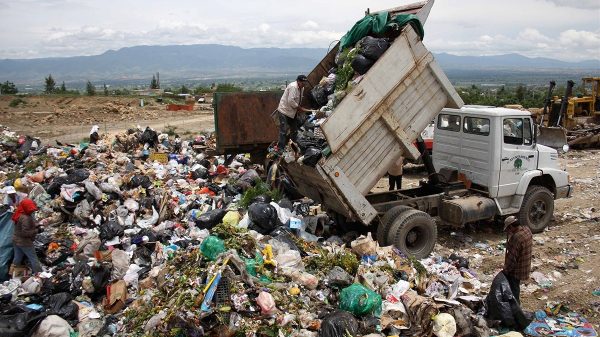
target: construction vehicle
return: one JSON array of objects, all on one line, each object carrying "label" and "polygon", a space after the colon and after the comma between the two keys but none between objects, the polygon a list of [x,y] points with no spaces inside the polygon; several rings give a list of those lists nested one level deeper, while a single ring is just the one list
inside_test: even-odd
[{"label": "construction vehicle", "polygon": [[[366,226],[377,224],[376,236],[380,246],[394,245],[407,255],[423,258],[430,254],[437,240],[437,225],[433,218],[438,216],[440,225],[459,226],[479,221],[497,219],[514,214],[535,232],[541,232],[551,221],[555,199],[571,196],[567,173],[559,168],[557,150],[536,143],[537,132],[529,112],[501,108],[472,106],[466,107],[445,74],[409,24],[389,36],[393,41],[390,47],[336,107],[320,128],[327,141],[328,147],[314,167],[283,159],[280,165],[290,178],[298,192],[320,204],[338,218],[361,223]],[[415,188],[371,194],[372,189],[400,156],[413,160],[422,159],[428,171],[428,179]],[[336,45],[308,76],[307,92],[324,77],[335,62]],[[413,13],[424,23],[434,1],[426,1],[389,10],[390,15]],[[420,134],[433,120],[435,124],[432,160]]]},{"label": "construction vehicle", "polygon": [[574,96],[572,93],[575,83],[569,80],[566,87],[565,94],[561,97],[556,96],[552,97],[552,91],[555,85],[555,81],[551,81],[549,86],[548,95],[545,101],[540,123],[540,136],[539,141],[543,144],[556,148],[561,148],[566,144],[570,146],[588,146],[596,144],[600,144],[600,133],[597,125],[590,127],[588,126],[600,123],[600,77],[586,77],[582,79],[582,85],[583,93]]},{"label": "construction vehicle", "polygon": [[[600,120],[600,77],[586,77],[582,79],[583,93],[575,96],[572,95],[572,91],[568,97],[564,113],[562,113],[560,125],[570,130],[580,125],[588,123],[598,123]],[[563,99],[556,96],[551,101],[552,112],[560,111],[563,103]],[[575,85],[570,80],[567,87]]]}]

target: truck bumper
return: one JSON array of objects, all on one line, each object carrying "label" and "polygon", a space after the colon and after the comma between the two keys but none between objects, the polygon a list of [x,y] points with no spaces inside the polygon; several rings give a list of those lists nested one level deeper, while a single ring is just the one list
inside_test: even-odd
[{"label": "truck bumper", "polygon": [[571,197],[572,192],[572,188],[570,184],[565,186],[559,187],[557,187],[556,195],[556,199],[564,198],[568,198]]}]

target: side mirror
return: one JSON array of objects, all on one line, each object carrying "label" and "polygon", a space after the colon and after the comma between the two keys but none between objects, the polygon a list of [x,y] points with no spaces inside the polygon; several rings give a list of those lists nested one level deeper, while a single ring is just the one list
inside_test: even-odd
[{"label": "side mirror", "polygon": [[569,146],[570,145],[566,144],[564,145],[563,145],[562,149],[565,153],[569,151]]},{"label": "side mirror", "polygon": [[533,131],[533,144],[537,144],[537,140],[538,130],[539,126],[536,124],[534,124]]}]

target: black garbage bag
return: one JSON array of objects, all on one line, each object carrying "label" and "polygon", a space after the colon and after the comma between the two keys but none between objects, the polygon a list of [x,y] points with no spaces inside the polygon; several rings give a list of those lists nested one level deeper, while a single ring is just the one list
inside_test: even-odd
[{"label": "black garbage bag", "polygon": [[308,148],[313,147],[317,148],[322,149],[325,147],[326,141],[323,139],[318,138],[311,136],[308,134],[300,134],[297,139],[297,143],[299,147],[302,152],[305,152]]},{"label": "black garbage bag", "polygon": [[468,259],[460,256],[455,253],[453,253],[449,256],[448,260],[458,268],[464,268],[468,269],[469,267],[469,263]]},{"label": "black garbage bag", "polygon": [[249,218],[251,222],[249,228],[258,232],[264,235],[271,233],[274,229],[280,225],[279,219],[278,218],[277,211],[274,206],[266,203],[257,202],[250,205],[248,209]]},{"label": "black garbage bag", "polygon": [[54,178],[50,184],[46,189],[46,191],[51,197],[55,197],[56,195],[60,194],[61,186],[65,184],[74,184],[83,181],[89,177],[89,172],[86,168],[77,169],[73,170],[67,172],[67,176],[59,176]]},{"label": "black garbage bag", "polygon": [[146,144],[146,143],[153,147],[157,144],[158,144],[158,136],[157,132],[147,127],[141,135],[139,139],[139,143],[142,144]]},{"label": "black garbage bag", "polygon": [[500,320],[502,325],[511,329],[522,330],[526,328],[531,323],[532,319],[528,318],[525,314],[511,291],[509,283],[504,273],[500,271],[495,277],[492,283],[490,291],[486,298],[486,318],[493,320]]},{"label": "black garbage bag", "polygon": [[148,176],[140,175],[136,175],[130,179],[130,185],[132,188],[136,188],[140,186],[146,189],[150,187],[152,184],[149,177]]},{"label": "black garbage bag", "polygon": [[328,95],[325,87],[318,85],[311,90],[311,97],[318,107],[321,107],[327,104],[328,101],[327,98]]},{"label": "black garbage bag", "polygon": [[304,154],[302,163],[307,166],[315,167],[318,162],[321,159],[322,155],[322,151],[317,148],[313,147],[309,147]]},{"label": "black garbage bag", "polygon": [[124,233],[124,227],[120,225],[117,221],[109,221],[101,225],[100,232],[100,238],[102,241],[106,241],[111,239],[115,237],[116,236],[122,236]]},{"label": "black garbage bag", "polygon": [[31,336],[35,327],[44,319],[47,317],[47,313],[27,312],[20,312],[7,315],[0,315],[0,336],[5,337],[20,337]]},{"label": "black garbage bag", "polygon": [[208,170],[206,167],[202,166],[200,166],[200,167],[193,171],[192,172],[191,177],[192,175],[192,179],[206,179],[208,176]]},{"label": "black garbage bag", "polygon": [[80,261],[74,265],[71,271],[71,276],[72,282],[70,292],[73,296],[78,296],[82,293],[81,289],[82,287],[83,279],[90,274],[91,268],[85,261]]},{"label": "black garbage bag", "polygon": [[370,60],[364,56],[358,54],[353,60],[351,64],[351,66],[355,72],[356,72],[361,75],[367,73],[374,63],[372,60]]},{"label": "black garbage bag", "polygon": [[222,220],[227,212],[227,210],[223,209],[213,209],[202,214],[197,218],[195,222],[197,226],[201,229],[211,229],[215,226],[219,224]]},{"label": "black garbage bag", "polygon": [[338,310],[329,314],[323,318],[320,330],[319,329],[318,337],[339,337],[354,336],[357,334],[359,326],[358,322],[354,316],[350,313],[345,311]]},{"label": "black garbage bag", "polygon": [[77,304],[72,301],[72,297],[70,293],[63,292],[61,293],[55,294],[49,297],[45,304],[48,312],[48,314],[52,314],[57,315],[69,322],[69,323],[78,321],[78,308]]},{"label": "black garbage bag", "polygon": [[199,164],[206,168],[206,169],[210,169],[211,165],[212,166],[211,162],[207,159],[203,159],[199,161]]},{"label": "black garbage bag", "polygon": [[50,295],[66,292],[70,292],[71,285],[70,272],[66,270],[61,270],[56,273],[50,278],[44,280],[42,286],[41,292],[45,295],[49,296]]},{"label": "black garbage bag", "polygon": [[92,266],[90,273],[95,294],[105,294],[105,289],[108,284],[110,280],[111,275],[111,271],[108,267],[101,265],[97,266]]},{"label": "black garbage bag", "polygon": [[377,61],[390,46],[390,41],[386,38],[375,38],[370,36],[366,36],[357,43],[359,50],[359,54],[363,56],[372,61]]},{"label": "black garbage bag", "polygon": [[152,264],[151,256],[153,251],[142,245],[137,247],[133,254],[133,259],[131,260],[137,264],[137,265],[142,266],[148,266]]}]

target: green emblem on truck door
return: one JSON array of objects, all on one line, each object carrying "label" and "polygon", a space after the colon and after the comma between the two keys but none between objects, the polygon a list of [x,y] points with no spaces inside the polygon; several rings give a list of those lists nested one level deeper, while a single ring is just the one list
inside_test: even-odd
[{"label": "green emblem on truck door", "polygon": [[517,169],[520,169],[522,166],[522,160],[519,158],[517,158],[514,163],[514,167]]}]

